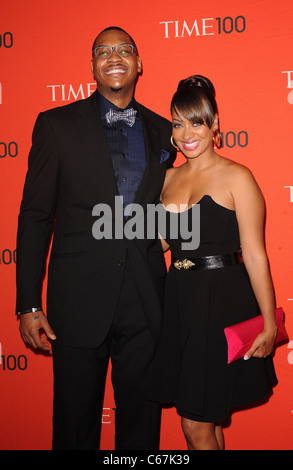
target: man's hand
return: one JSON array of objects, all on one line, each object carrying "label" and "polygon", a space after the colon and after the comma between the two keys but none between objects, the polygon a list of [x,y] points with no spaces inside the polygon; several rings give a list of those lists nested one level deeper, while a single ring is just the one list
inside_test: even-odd
[{"label": "man's hand", "polygon": [[[56,337],[48,322],[46,317],[42,311],[33,312],[27,313],[20,315],[20,322],[19,329],[24,342],[36,350],[38,348],[46,351],[50,350],[50,346],[47,340],[48,337],[51,340],[55,340]],[[41,336],[40,332],[42,329],[46,336]]]}]

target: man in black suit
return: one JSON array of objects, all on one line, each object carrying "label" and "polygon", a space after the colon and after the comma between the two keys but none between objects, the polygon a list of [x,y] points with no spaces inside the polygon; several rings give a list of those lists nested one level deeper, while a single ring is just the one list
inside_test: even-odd
[{"label": "man in black suit", "polygon": [[[142,66],[134,41],[125,31],[112,26],[101,32],[96,39],[93,48],[92,69],[98,89],[87,99],[40,113],[34,128],[28,168],[19,217],[17,244],[17,310],[20,320],[20,331],[24,341],[33,348],[49,349],[48,338],[52,343],[54,378],[53,449],[98,449],[106,374],[110,357],[112,364],[112,380],[116,407],[115,422],[116,429],[115,442],[116,449],[157,449],[159,445],[160,407],[148,400],[152,358],[156,342],[160,333],[163,291],[166,269],[160,241],[155,237],[130,239],[122,235],[98,237],[93,228],[99,205],[104,204],[113,211],[112,224],[117,223],[117,201],[123,201],[122,211],[133,203],[139,204],[144,210],[158,198],[164,180],[166,168],[172,165],[175,155],[170,143],[171,123],[141,105],[134,98],[135,85]],[[41,301],[42,282],[52,233],[54,234],[48,270],[47,317],[43,312]],[[129,220],[131,213],[124,214],[123,223]]]}]

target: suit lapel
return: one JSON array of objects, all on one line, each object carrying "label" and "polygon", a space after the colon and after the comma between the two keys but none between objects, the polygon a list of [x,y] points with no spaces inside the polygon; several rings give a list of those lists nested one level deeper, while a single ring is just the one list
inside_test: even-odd
[{"label": "suit lapel", "polygon": [[147,197],[150,186],[155,184],[156,177],[158,173],[160,162],[159,160],[160,156],[160,138],[159,131],[156,126],[154,126],[151,120],[146,117],[143,107],[136,103],[142,122],[144,136],[146,156],[146,168],[141,182],[138,189],[134,202],[138,204],[144,205],[149,202],[154,202],[152,201],[148,201]]},{"label": "suit lapel", "polygon": [[79,130],[83,138],[84,146],[87,152],[89,158],[88,160],[90,165],[89,172],[92,183],[96,188],[97,184],[97,175],[100,175],[105,193],[105,199],[113,200],[113,195],[117,195],[119,194],[116,182],[111,158],[108,147],[107,141],[98,109],[95,94],[95,93],[82,102],[79,112],[78,121]]}]

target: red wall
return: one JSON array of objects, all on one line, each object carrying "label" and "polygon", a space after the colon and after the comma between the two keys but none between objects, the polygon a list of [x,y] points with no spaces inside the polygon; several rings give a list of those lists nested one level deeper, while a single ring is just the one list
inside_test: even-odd
[{"label": "red wall", "polygon": [[[21,340],[15,315],[15,268],[14,255],[18,212],[27,165],[27,157],[31,142],[32,128],[38,112],[87,96],[94,91],[95,85],[90,71],[91,45],[98,32],[109,25],[117,25],[126,29],[136,40],[143,63],[143,74],[138,83],[136,98],[155,111],[169,118],[169,102],[179,80],[195,73],[209,77],[215,85],[225,146],[219,153],[250,167],[263,191],[267,205],[267,245],[278,303],[284,307],[289,335],[293,328],[292,244],[293,222],[293,170],[292,147],[293,77],[292,42],[293,5],[291,0],[240,0],[236,2],[229,0],[203,2],[166,0],[142,2],[138,0],[104,2],[71,0],[23,0],[10,0],[1,6],[0,33],[0,181],[1,201],[0,264],[0,343],[1,347],[0,380],[0,449],[51,449],[52,383],[51,357],[33,353]],[[269,403],[256,408],[233,414],[231,425],[225,429],[226,449],[292,449],[293,413],[293,341],[277,349],[275,362],[279,383]],[[161,449],[186,449],[178,416],[173,408],[163,412]],[[103,416],[102,449],[113,449],[114,402],[110,381],[108,377]]]}]

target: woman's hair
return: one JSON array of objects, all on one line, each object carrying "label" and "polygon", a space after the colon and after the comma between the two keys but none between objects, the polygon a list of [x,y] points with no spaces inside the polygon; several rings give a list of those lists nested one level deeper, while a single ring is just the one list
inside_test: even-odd
[{"label": "woman's hair", "polygon": [[171,107],[171,111],[179,112],[183,117],[194,123],[204,124],[211,128],[214,121],[215,116],[218,112],[217,104],[215,98],[215,90],[213,85],[209,79],[200,75],[194,75],[179,82],[177,90],[172,98]]}]

